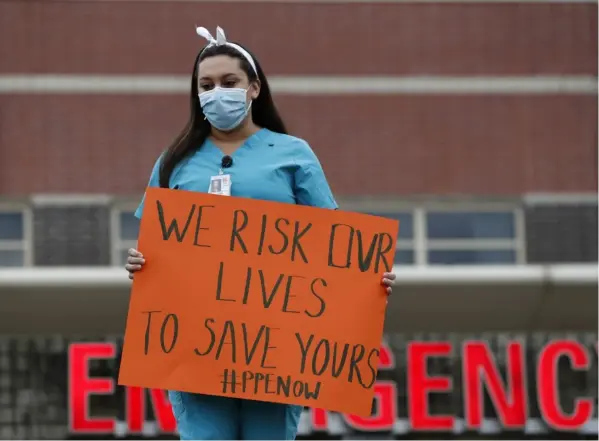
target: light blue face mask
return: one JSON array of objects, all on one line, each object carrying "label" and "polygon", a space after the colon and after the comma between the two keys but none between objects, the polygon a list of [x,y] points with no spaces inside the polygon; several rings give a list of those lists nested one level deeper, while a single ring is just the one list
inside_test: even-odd
[{"label": "light blue face mask", "polygon": [[212,90],[199,93],[199,99],[203,112],[207,119],[213,127],[219,130],[226,131],[232,130],[239,126],[248,113],[251,106],[251,101],[249,107],[247,104],[247,90],[240,88],[226,88],[216,87]]}]

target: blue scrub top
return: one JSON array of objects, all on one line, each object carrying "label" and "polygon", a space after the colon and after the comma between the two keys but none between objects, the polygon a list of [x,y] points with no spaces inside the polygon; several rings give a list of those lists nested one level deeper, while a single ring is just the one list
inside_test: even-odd
[{"label": "blue scrub top", "polygon": [[[233,160],[232,166],[223,171],[231,176],[231,196],[242,197],[333,209],[338,208],[327,181],[320,163],[309,145],[303,140],[292,136],[276,133],[266,129],[261,129],[246,140],[231,156]],[[170,188],[201,192],[208,192],[211,177],[219,174],[224,153],[210,140],[206,140],[202,147],[189,157],[177,165],[170,179]],[[160,159],[154,165],[148,187],[159,187],[159,177]],[[144,202],[143,198],[135,213],[136,218],[141,219]]]}]

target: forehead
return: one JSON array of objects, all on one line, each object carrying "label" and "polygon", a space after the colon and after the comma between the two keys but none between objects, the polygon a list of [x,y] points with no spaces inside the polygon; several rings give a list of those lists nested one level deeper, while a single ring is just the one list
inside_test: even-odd
[{"label": "forehead", "polygon": [[201,61],[198,68],[198,78],[219,78],[225,75],[229,74],[244,75],[244,73],[237,58],[232,57],[225,55],[216,55],[218,56],[209,57]]}]

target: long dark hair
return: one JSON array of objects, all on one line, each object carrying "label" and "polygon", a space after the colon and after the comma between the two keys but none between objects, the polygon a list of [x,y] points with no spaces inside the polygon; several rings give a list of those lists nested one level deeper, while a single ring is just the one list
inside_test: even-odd
[{"label": "long dark hair", "polygon": [[257,126],[282,134],[288,134],[285,126],[274,104],[267,79],[257,59],[250,53],[256,66],[257,74],[242,54],[234,48],[226,45],[218,46],[214,45],[204,49],[196,56],[191,80],[190,103],[190,117],[185,127],[162,156],[159,177],[160,187],[169,188],[170,178],[177,164],[196,151],[202,146],[210,133],[211,129],[210,123],[205,119],[198,97],[198,66],[201,61],[212,56],[226,55],[239,60],[241,68],[247,75],[250,82],[260,80],[260,94],[252,103],[252,119]]}]

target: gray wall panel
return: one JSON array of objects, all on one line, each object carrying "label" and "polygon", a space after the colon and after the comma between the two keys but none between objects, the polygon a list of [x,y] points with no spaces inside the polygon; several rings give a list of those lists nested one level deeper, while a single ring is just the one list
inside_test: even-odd
[{"label": "gray wall panel", "polygon": [[597,261],[597,204],[574,205],[570,204],[556,205],[544,205],[532,205],[526,209],[527,263],[568,263],[593,262]]},{"label": "gray wall panel", "polygon": [[108,265],[110,261],[110,226],[109,207],[98,205],[78,206],[42,206],[34,209],[34,230],[35,264],[42,266],[61,266],[65,265],[82,266],[89,266]]}]

